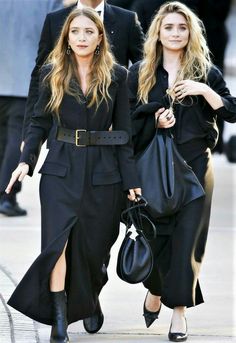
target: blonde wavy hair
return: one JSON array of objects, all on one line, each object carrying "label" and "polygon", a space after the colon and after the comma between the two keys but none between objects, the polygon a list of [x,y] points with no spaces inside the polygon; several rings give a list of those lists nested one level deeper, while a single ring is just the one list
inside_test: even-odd
[{"label": "blonde wavy hair", "polygon": [[148,94],[156,82],[156,69],[161,64],[163,49],[160,40],[160,30],[162,22],[166,15],[173,13],[181,14],[186,20],[189,31],[189,40],[187,45],[181,58],[181,67],[177,75],[176,82],[185,79],[189,79],[197,81],[202,80],[206,80],[207,73],[211,65],[211,60],[205,37],[204,27],[202,21],[185,5],[176,1],[169,2],[162,5],[152,21],[152,22],[148,31],[147,39],[144,45],[144,57],[141,63],[139,71],[138,92],[138,100],[144,103],[148,103]]},{"label": "blonde wavy hair", "polygon": [[62,28],[61,33],[53,51],[49,55],[45,63],[46,64],[50,64],[51,68],[50,73],[44,78],[44,82],[48,82],[51,90],[51,97],[47,105],[46,109],[55,112],[59,117],[59,108],[65,93],[73,96],[80,102],[82,101],[81,94],[71,81],[75,76],[79,82],[80,82],[77,70],[77,65],[73,50],[67,55],[69,33],[70,25],[73,19],[80,16],[85,16],[94,22],[102,38],[100,44],[100,54],[94,54],[90,72],[88,88],[86,93],[91,99],[88,105],[90,107],[96,104],[96,110],[104,99],[107,103],[110,96],[108,90],[111,83],[112,75],[112,71],[114,64],[114,58],[110,50],[109,44],[106,36],[104,26],[99,16],[92,8],[74,9],[67,18]]}]

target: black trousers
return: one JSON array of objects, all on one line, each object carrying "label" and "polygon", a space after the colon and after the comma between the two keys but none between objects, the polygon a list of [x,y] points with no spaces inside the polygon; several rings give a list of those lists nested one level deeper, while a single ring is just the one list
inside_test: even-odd
[{"label": "black trousers", "polygon": [[8,196],[4,191],[10,179],[12,171],[17,167],[20,156],[20,152],[21,136],[26,102],[26,98],[16,97],[0,97],[0,189],[1,199],[7,199],[10,201],[15,202],[16,198],[16,194],[21,190],[21,182],[16,182],[10,194]]},{"label": "black trousers", "polygon": [[161,296],[161,302],[170,308],[178,306],[185,306],[189,307],[197,305],[203,302],[203,299],[198,279],[199,273],[205,250],[208,232],[213,188],[213,175],[210,150],[189,162],[202,185],[205,191],[206,195],[187,204],[184,208],[171,218],[170,223],[173,232],[169,235],[158,235],[156,240],[151,243],[154,256],[154,268],[149,278],[144,282],[144,286],[151,291],[152,294]]}]

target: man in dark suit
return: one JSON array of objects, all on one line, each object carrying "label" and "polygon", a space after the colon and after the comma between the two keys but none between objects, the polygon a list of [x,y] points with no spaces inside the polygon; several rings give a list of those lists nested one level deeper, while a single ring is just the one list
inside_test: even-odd
[{"label": "man in dark suit", "polygon": [[39,44],[38,55],[36,60],[36,64],[32,72],[28,98],[26,109],[23,132],[23,141],[33,110],[34,104],[36,103],[38,96],[38,84],[39,80],[38,75],[38,71],[53,48],[66,18],[73,9],[77,7],[88,6],[92,7],[101,13],[101,14],[112,51],[118,63],[127,67],[129,62],[135,63],[142,58],[142,47],[144,38],[142,29],[135,13],[118,7],[107,4],[105,1],[99,0],[80,0],[75,6],[71,6],[61,10],[54,12],[48,14],[45,20]]},{"label": "man in dark suit", "polygon": [[[97,0],[80,0],[77,4],[55,12],[49,13],[46,17],[41,35],[36,63],[31,75],[31,81],[25,115],[23,134],[23,140],[24,138],[28,127],[35,103],[37,102],[38,97],[39,75],[39,70],[42,65],[53,48],[60,33],[62,27],[66,18],[73,9],[77,7],[89,6],[97,10],[103,20],[107,35],[110,42],[112,51],[118,63],[127,67],[130,60],[133,63],[141,59],[142,55],[142,48],[144,36],[140,25],[137,19],[137,15],[133,12],[114,6],[108,5],[105,1]],[[92,333],[99,331],[103,323],[103,314],[101,310],[99,302],[98,303],[97,308],[93,316],[90,317],[83,320],[84,327],[87,332]],[[55,133],[51,132],[48,146]],[[108,265],[109,259],[109,255],[105,264]]]},{"label": "man in dark suit", "polygon": [[132,2],[133,4],[134,0],[107,0],[108,3],[115,6],[121,7],[126,9],[131,10]]}]

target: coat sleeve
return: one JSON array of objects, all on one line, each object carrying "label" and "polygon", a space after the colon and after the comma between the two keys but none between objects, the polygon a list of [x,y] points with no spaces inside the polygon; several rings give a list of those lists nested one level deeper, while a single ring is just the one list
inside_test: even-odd
[{"label": "coat sleeve", "polygon": [[221,96],[224,106],[214,111],[215,114],[224,120],[232,123],[236,122],[236,98],[231,95],[229,89],[228,89],[221,73],[216,67],[212,67],[212,68],[209,73],[208,78],[208,84],[215,92]]},{"label": "coat sleeve", "polygon": [[128,91],[127,86],[127,72],[125,68],[120,67],[117,78],[118,88],[114,105],[113,116],[113,130],[123,130],[127,132],[129,136],[129,140],[127,144],[123,145],[117,147],[118,161],[123,184],[124,191],[127,191],[128,189],[140,187],[140,183],[136,172],[135,163],[133,155],[133,151],[131,133],[131,123],[129,113]]},{"label": "coat sleeve", "polygon": [[134,112],[138,105],[137,95],[138,89],[138,75],[140,63],[136,63],[129,68],[128,77],[128,92],[131,115]]},{"label": "coat sleeve", "polygon": [[146,14],[145,7],[143,1],[134,1],[132,5],[131,10],[137,13],[139,21],[140,21],[143,31],[146,33],[148,29],[149,23],[148,21],[152,19],[150,18],[148,18]]},{"label": "coat sleeve", "polygon": [[130,108],[130,114],[132,125],[132,137],[134,149],[134,154],[136,155],[143,150],[144,150],[149,143],[152,139],[155,133],[155,117],[154,113],[163,105],[157,102],[153,102],[145,104],[139,103],[137,97],[138,87],[138,83],[139,63],[137,63],[130,67],[128,77],[129,96]]},{"label": "coat sleeve", "polygon": [[40,151],[41,146],[47,138],[53,123],[53,121],[51,113],[47,112],[45,108],[50,98],[50,91],[49,87],[43,80],[49,70],[45,66],[42,70],[40,74],[39,87],[39,92],[38,99],[34,107],[33,114],[30,118],[30,122],[26,137],[25,138],[25,145],[22,153],[19,162],[26,162],[29,166],[29,171],[28,175],[32,176],[35,166],[37,162]]},{"label": "coat sleeve", "polygon": [[28,96],[26,105],[26,109],[24,119],[22,134],[22,140],[25,140],[25,137],[30,124],[30,120],[34,109],[34,105],[35,105],[38,99],[39,93],[39,79],[40,69],[44,63],[49,54],[53,48],[53,43],[51,37],[51,26],[50,19],[51,17],[49,13],[46,17],[41,34],[38,50],[38,54],[36,59],[36,63],[31,75],[31,79],[30,83]]},{"label": "coat sleeve", "polygon": [[128,46],[129,46],[128,56],[132,63],[136,63],[138,61],[142,59],[142,54],[144,39],[144,34],[136,13],[131,12],[130,21],[129,42]]}]

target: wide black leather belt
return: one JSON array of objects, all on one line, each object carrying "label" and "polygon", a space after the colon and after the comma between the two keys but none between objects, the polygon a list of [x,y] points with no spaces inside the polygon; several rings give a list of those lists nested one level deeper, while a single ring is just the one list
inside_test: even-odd
[{"label": "wide black leather belt", "polygon": [[94,145],[123,145],[127,143],[129,139],[129,137],[126,131],[89,131],[82,129],[76,129],[76,130],[60,127],[58,127],[57,132],[56,139],[61,141],[74,144],[79,147],[82,147]]}]

